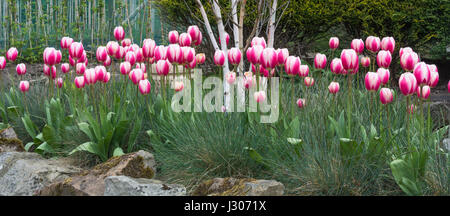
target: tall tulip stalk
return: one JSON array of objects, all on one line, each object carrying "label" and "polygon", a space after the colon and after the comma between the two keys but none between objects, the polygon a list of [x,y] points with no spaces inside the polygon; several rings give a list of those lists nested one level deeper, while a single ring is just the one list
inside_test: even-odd
[{"label": "tall tulip stalk", "polygon": [[344,70],[349,71],[347,72],[348,88],[348,92],[347,113],[347,132],[350,138],[351,136],[351,126],[352,122],[351,120],[352,100],[352,96],[351,79],[351,75],[354,69],[356,71],[359,65],[359,60],[356,52],[352,49],[343,49],[341,53],[341,59],[342,65]]}]

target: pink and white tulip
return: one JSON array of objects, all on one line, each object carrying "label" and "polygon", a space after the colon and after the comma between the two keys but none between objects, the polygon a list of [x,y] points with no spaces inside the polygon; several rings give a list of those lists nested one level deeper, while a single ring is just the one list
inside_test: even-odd
[{"label": "pink and white tulip", "polygon": [[331,50],[334,50],[338,48],[339,46],[339,39],[336,37],[331,37],[329,41],[329,46]]},{"label": "pink and white tulip", "polygon": [[137,69],[133,69],[129,74],[129,77],[132,82],[136,85],[138,85],[140,81],[144,79],[144,75],[143,71],[139,68],[135,68]]},{"label": "pink and white tulip", "polygon": [[114,28],[114,36],[117,41],[122,41],[125,37],[125,32],[122,26],[118,26]]},{"label": "pink and white tulip", "polygon": [[432,64],[430,65],[428,65],[430,72],[430,79],[428,83],[429,86],[433,88],[437,86],[439,79],[439,75],[436,65]]},{"label": "pink and white tulip", "polygon": [[97,81],[97,75],[94,69],[90,68],[91,69],[87,69],[84,74],[84,79],[86,83],[86,84],[90,85],[88,84],[95,84]]},{"label": "pink and white tulip", "polygon": [[329,86],[328,87],[329,92],[332,94],[337,94],[339,91],[340,87],[338,82],[331,82]]},{"label": "pink and white tulip", "polygon": [[18,50],[14,47],[10,47],[12,48],[9,48],[6,54],[6,59],[12,62],[14,62],[16,59],[18,55]]},{"label": "pink and white tulip", "polygon": [[79,88],[83,88],[85,85],[85,81],[83,76],[76,76],[74,82],[76,87]]},{"label": "pink and white tulip", "polygon": [[399,86],[401,93],[407,96],[413,94],[417,89],[417,85],[418,87],[417,81],[413,73],[409,72],[402,73],[399,79]]},{"label": "pink and white tulip", "polygon": [[154,40],[150,39],[146,39],[143,41],[142,50],[143,56],[146,58],[153,58],[156,46],[156,42]]},{"label": "pink and white tulip", "polygon": [[108,57],[108,53],[106,48],[105,46],[101,46],[97,48],[96,55],[97,61],[102,62],[106,61],[107,57]]},{"label": "pink and white tulip", "polygon": [[24,92],[28,92],[30,87],[30,85],[28,81],[20,81],[19,86],[20,91]]},{"label": "pink and white tulip", "polygon": [[375,53],[379,51],[381,46],[380,37],[370,36],[366,38],[366,43],[365,43],[367,50],[368,50]]},{"label": "pink and white tulip", "polygon": [[400,59],[404,53],[414,52],[413,51],[413,49],[409,47],[404,47],[406,48],[400,48],[399,53]]},{"label": "pink and white tulip", "polygon": [[414,68],[413,73],[416,78],[418,86],[419,85],[424,84],[428,84],[428,83],[430,79],[430,70],[427,64],[423,62],[420,62],[416,64]]},{"label": "pink and white tulip", "polygon": [[254,99],[255,99],[257,103],[263,102],[266,98],[266,94],[265,91],[257,91],[259,92],[255,92],[254,95]]},{"label": "pink and white tulip", "polygon": [[132,66],[134,66],[136,62],[136,54],[132,51],[130,51],[126,53],[125,57],[125,61],[129,62]]},{"label": "pink and white tulip", "polygon": [[364,43],[362,39],[353,39],[351,43],[351,49],[353,49],[357,54],[361,54],[364,50]]},{"label": "pink and white tulip", "polygon": [[196,63],[199,64],[203,64],[205,62],[206,58],[204,53],[200,53],[196,55]]},{"label": "pink and white tulip", "polygon": [[110,66],[112,62],[111,57],[107,56],[106,60],[103,62],[103,64],[105,67],[109,67]]},{"label": "pink and white tulip", "polygon": [[132,65],[131,67],[131,64],[129,62],[125,61],[126,62],[122,62],[120,65],[120,71],[122,75],[128,75],[126,74],[130,73]]},{"label": "pink and white tulip", "polygon": [[27,71],[26,66],[24,63],[21,63],[16,66],[16,71],[18,75],[25,75]]},{"label": "pink and white tulip", "polygon": [[272,69],[276,67],[278,63],[278,56],[276,51],[272,48],[265,48],[261,54],[260,61],[261,59],[261,64],[264,68],[268,69]]},{"label": "pink and white tulip", "polygon": [[413,70],[415,66],[419,61],[419,57],[418,57],[417,53],[413,52],[405,52],[407,53],[403,53],[400,59],[400,63],[402,68],[406,71],[413,71]]},{"label": "pink and white tulip", "polygon": [[391,90],[392,89],[386,88],[381,88],[380,93],[380,99],[381,103],[385,105],[386,104],[391,103],[393,100],[393,94]]},{"label": "pink and white tulip", "polygon": [[236,79],[236,73],[234,72],[228,72],[226,75],[226,80],[230,85],[234,84],[234,83]]},{"label": "pink and white tulip", "polygon": [[150,93],[151,87],[151,83],[146,79],[142,80],[140,80],[139,83],[139,88],[140,92],[142,95],[146,95]]},{"label": "pink and white tulip", "polygon": [[201,44],[202,38],[201,32],[198,26],[194,25],[190,26],[189,25],[187,32],[190,36],[192,40],[192,44],[193,42],[195,46],[197,46]]},{"label": "pink and white tulip", "polygon": [[357,69],[359,66],[359,62],[357,54],[355,50],[351,49],[343,49],[341,53],[341,60],[343,68],[350,71]]},{"label": "pink and white tulip", "polygon": [[61,40],[60,44],[61,48],[61,49],[65,50],[63,49],[69,49],[70,45],[73,43],[73,39],[69,37],[63,37]]},{"label": "pink and white tulip", "polygon": [[173,30],[174,31],[170,31],[168,35],[168,39],[170,44],[177,44],[179,41],[179,33],[177,31]]},{"label": "pink and white tulip", "polygon": [[395,48],[395,41],[393,37],[384,37],[381,42],[381,49],[384,50],[388,51],[392,54]]},{"label": "pink and white tulip", "polygon": [[337,58],[334,58],[330,64],[330,69],[332,73],[337,74],[341,74],[344,69],[343,68],[341,59]]},{"label": "pink and white tulip", "polygon": [[381,82],[381,81],[377,73],[373,72],[368,72],[365,77],[365,86],[368,91],[377,91],[379,89]]},{"label": "pink and white tulip", "polygon": [[52,65],[54,66],[49,66],[44,64],[44,68],[43,69],[44,75],[51,77],[51,79],[55,79],[56,77],[56,66]]},{"label": "pink and white tulip", "polygon": [[62,78],[58,78],[54,80],[54,83],[56,87],[61,88],[62,88],[63,84],[63,79]]},{"label": "pink and white tulip", "polygon": [[285,64],[285,70],[286,74],[290,75],[294,75],[299,74],[301,62],[300,58],[295,56],[289,56],[286,61]]},{"label": "pink and white tulip", "polygon": [[262,37],[254,37],[252,40],[251,45],[252,47],[257,45],[261,45],[264,48],[266,48],[266,44],[267,46],[265,39]]},{"label": "pink and white tulip", "polygon": [[184,83],[181,81],[175,81],[174,86],[174,90],[177,92],[182,91],[184,87]]},{"label": "pink and white tulip", "polygon": [[156,72],[160,75],[164,75],[164,76],[168,75],[169,71],[172,70],[172,64],[167,60],[158,60],[156,64]]},{"label": "pink and white tulip", "polygon": [[46,48],[43,53],[43,56],[44,64],[50,65],[54,65],[58,63],[57,60],[57,50],[52,47],[48,48]]},{"label": "pink and white tulip", "polygon": [[306,104],[305,103],[305,99],[299,98],[296,103],[297,103],[297,105],[299,108],[303,108]]},{"label": "pink and white tulip", "polygon": [[214,61],[215,65],[219,66],[223,66],[225,62],[225,56],[223,51],[221,50],[216,50],[214,56]]},{"label": "pink and white tulip", "polygon": [[70,65],[68,63],[65,63],[61,64],[61,70],[63,74],[64,72],[64,74],[69,72],[70,68]]},{"label": "pink and white tulip", "polygon": [[235,47],[231,48],[228,52],[228,58],[229,62],[233,65],[237,65],[240,64],[241,58],[242,53],[241,52],[239,48],[236,48]]},{"label": "pink and white tulip", "polygon": [[120,45],[115,41],[109,41],[106,46],[107,54],[111,56],[116,56],[117,52],[119,52],[120,48]]},{"label": "pink and white tulip", "polygon": [[246,52],[248,61],[252,63],[253,64],[257,65],[261,64],[261,56],[264,50],[264,47],[260,45],[256,45],[248,49],[247,54]]},{"label": "pink and white tulip", "polygon": [[361,64],[363,67],[367,67],[366,68],[370,66],[370,58],[366,56],[365,56],[361,58]]},{"label": "pink and white tulip", "polygon": [[419,86],[416,91],[418,97],[424,99],[428,99],[428,98],[430,95],[431,91],[430,86],[426,85],[425,85],[421,87]]},{"label": "pink and white tulip", "polygon": [[167,47],[161,45],[156,47],[155,46],[154,57],[156,62],[160,60],[166,60],[167,58]]},{"label": "pink and white tulip", "polygon": [[80,59],[82,56],[84,51],[84,47],[83,47],[82,43],[78,42],[74,42],[70,45],[69,50],[69,54],[72,58],[76,59]]},{"label": "pink and white tulip", "polygon": [[289,53],[288,49],[284,48],[282,49],[277,49],[277,58],[278,56],[277,63],[280,65],[284,65],[288,56],[289,56]]},{"label": "pink and white tulip", "polygon": [[181,35],[180,33],[179,40],[179,45],[182,46],[191,46],[192,40],[191,36],[189,35],[191,34],[186,33],[182,33]]},{"label": "pink and white tulip", "polygon": [[298,74],[300,77],[307,77],[309,73],[309,66],[307,65],[300,65],[299,71]]},{"label": "pink and white tulip", "polygon": [[[225,40],[227,47],[229,45],[230,37],[228,33],[227,32],[223,33],[225,34]],[[220,33],[218,37],[219,43],[220,45],[221,43]]]},{"label": "pink and white tulip", "polygon": [[103,66],[96,66],[94,70],[95,70],[96,76],[96,80],[99,81],[103,81],[106,75],[107,75],[107,71],[105,67]]},{"label": "pink and white tulip", "polygon": [[83,63],[77,63],[76,66],[76,73],[80,75],[83,75],[85,73],[86,69],[86,65]]},{"label": "pink and white tulip", "polygon": [[327,61],[326,55],[318,53],[317,53],[314,59],[314,65],[316,69],[324,69],[326,67]]},{"label": "pink and white tulip", "polygon": [[390,51],[382,50],[378,52],[377,57],[377,63],[379,67],[385,68],[389,68],[390,65],[392,60],[391,52]]},{"label": "pink and white tulip", "polygon": [[6,58],[2,56],[0,56],[0,70],[1,70],[5,69],[6,65]]},{"label": "pink and white tulip", "polygon": [[304,80],[304,84],[308,87],[310,87],[314,85],[314,78],[310,77],[305,77]]},{"label": "pink and white tulip", "polygon": [[380,80],[383,85],[387,84],[389,81],[390,75],[390,71],[387,69],[383,68],[379,68],[377,71],[378,77],[379,75]]},{"label": "pink and white tulip", "polygon": [[183,54],[181,48],[178,44],[171,44],[168,46],[167,53],[167,59],[173,64],[182,64],[183,62]]}]

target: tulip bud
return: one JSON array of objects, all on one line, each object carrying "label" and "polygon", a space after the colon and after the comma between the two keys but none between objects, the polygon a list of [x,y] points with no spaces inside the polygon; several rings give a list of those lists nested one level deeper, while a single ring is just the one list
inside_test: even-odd
[{"label": "tulip bud", "polygon": [[169,71],[172,70],[172,64],[167,60],[158,60],[156,66],[156,70],[159,75],[164,75],[164,76],[168,75]]},{"label": "tulip bud", "polygon": [[96,66],[94,70],[95,70],[96,76],[96,80],[99,81],[103,81],[103,80],[105,77],[107,73],[107,71],[105,67],[103,66]]},{"label": "tulip bud", "polygon": [[380,68],[377,71],[378,77],[379,75],[380,80],[383,85],[387,84],[389,82],[390,74],[389,70],[388,69]]},{"label": "tulip bud", "polygon": [[317,53],[314,60],[314,65],[316,69],[324,69],[326,67],[327,59],[325,55],[323,54]]},{"label": "tulip bud", "polygon": [[331,82],[329,86],[328,87],[329,91],[331,94],[335,94],[339,92],[339,89],[340,87],[338,82]]},{"label": "tulip bud", "polygon": [[418,86],[419,85],[428,83],[430,79],[430,71],[428,65],[423,62],[420,62],[416,64],[414,68],[413,73],[417,81]]},{"label": "tulip bud", "polygon": [[262,37],[254,37],[252,40],[251,44],[252,48],[253,46],[260,45],[264,48],[266,48],[266,42],[264,38]]},{"label": "tulip bud", "polygon": [[404,53],[406,53],[413,52],[412,48],[408,47],[404,47],[406,48],[400,48],[399,53],[399,57],[401,58]]},{"label": "tulip bud", "polygon": [[1,70],[5,69],[6,65],[6,61],[5,57],[1,56],[0,57],[0,70]]},{"label": "tulip bud", "polygon": [[351,49],[343,49],[341,53],[341,59],[342,65],[345,70],[354,70],[359,67],[358,57],[355,50]]},{"label": "tulip bud", "polygon": [[386,50],[388,51],[392,54],[395,48],[395,41],[393,37],[384,37],[381,42],[381,48],[382,50]]},{"label": "tulip bud", "polygon": [[26,66],[25,64],[21,63],[16,66],[16,71],[18,75],[25,75],[27,71]]},{"label": "tulip bud", "polygon": [[191,36],[187,33],[182,33],[181,35],[180,33],[179,40],[179,45],[182,46],[191,46],[192,40]]},{"label": "tulip bud", "polygon": [[151,87],[151,83],[146,79],[142,80],[140,80],[139,83],[139,88],[140,92],[142,95],[146,95],[150,93]]},{"label": "tulip bud", "polygon": [[370,66],[370,58],[365,56],[361,58],[361,64],[362,66],[367,68],[368,67]]},{"label": "tulip bud", "polygon": [[379,37],[371,36],[369,36],[366,40],[366,48],[370,51],[375,53],[379,51],[381,46],[381,43]]},{"label": "tulip bud", "polygon": [[115,26],[114,32],[114,36],[117,41],[120,41],[124,39],[125,35],[125,34],[124,30],[122,26],[117,26],[116,28]]},{"label": "tulip bud", "polygon": [[429,86],[432,87],[432,88],[437,86],[439,79],[439,75],[436,65],[432,64],[433,65],[428,65],[430,72],[430,79],[428,83]]},{"label": "tulip bud", "polygon": [[310,87],[314,85],[314,78],[310,77],[305,77],[304,80],[305,85],[308,87]]},{"label": "tulip bud", "polygon": [[76,73],[82,75],[84,74],[86,69],[86,65],[83,63],[77,63],[76,68]]},{"label": "tulip bud", "polygon": [[126,53],[125,57],[125,61],[129,62],[132,66],[134,66],[136,62],[136,54],[132,51],[130,51]]},{"label": "tulip bud", "polygon": [[417,87],[417,81],[415,77],[412,73],[408,72],[401,74],[400,78],[399,79],[399,87],[402,93],[403,94],[407,96],[412,94],[416,91]]},{"label": "tulip bud", "polygon": [[334,58],[330,64],[330,69],[332,73],[337,74],[341,74],[343,70],[342,62],[341,59],[337,58]]},{"label": "tulip bud", "polygon": [[146,58],[152,58],[154,57],[154,53],[156,46],[156,42],[154,40],[150,39],[145,39],[143,42],[142,48],[143,56]]},{"label": "tulip bud", "polygon": [[331,50],[334,50],[338,48],[339,46],[339,39],[336,37],[331,37],[329,41],[329,46]]},{"label": "tulip bud", "polygon": [[61,65],[61,70],[64,74],[68,72],[69,72],[70,68],[70,65],[68,63],[64,63],[62,64]]},{"label": "tulip bud", "polygon": [[122,41],[121,45],[124,47],[126,47],[130,46],[132,42],[130,38],[124,38]]},{"label": "tulip bud", "polygon": [[85,85],[85,81],[83,76],[77,76],[79,77],[75,77],[74,83],[75,81],[75,86],[78,88],[83,88]]},{"label": "tulip bud", "polygon": [[90,68],[91,69],[87,69],[84,74],[84,79],[86,83],[86,84],[90,85],[88,84],[95,84],[97,80],[97,75],[94,69]]},{"label": "tulip bud", "polygon": [[357,54],[361,54],[364,50],[364,43],[362,39],[353,39],[351,43],[351,49],[353,49]]},{"label": "tulip bud", "polygon": [[235,82],[236,78],[236,73],[234,72],[228,72],[226,75],[226,81],[231,85]]},{"label": "tulip bud", "polygon": [[144,79],[144,75],[143,71],[139,68],[135,68],[137,69],[134,69],[130,72],[129,77],[134,84],[137,85],[140,83],[138,82]]},{"label": "tulip bud", "polygon": [[264,68],[271,69],[275,68],[278,63],[278,56],[276,51],[272,48],[265,48],[261,54],[260,61],[261,59],[261,64]]},{"label": "tulip bud", "polygon": [[214,55],[214,63],[218,66],[223,66],[223,65],[225,62],[225,56],[223,51],[221,50],[216,50],[215,54]]},{"label": "tulip bud", "polygon": [[166,47],[161,45],[162,46],[159,46],[155,47],[154,56],[156,62],[160,60],[166,60],[167,54],[167,49]]},{"label": "tulip bud", "polygon": [[178,32],[174,30],[175,31],[170,31],[168,35],[168,37],[170,44],[177,44],[179,40],[179,36]]},{"label": "tulip bud", "polygon": [[392,58],[391,53],[388,51],[382,50],[378,52],[377,57],[377,63],[379,67],[385,68],[389,68],[390,64],[391,64]]},{"label": "tulip bud", "polygon": [[181,48],[178,44],[170,44],[167,49],[167,58],[171,63],[176,64],[182,64],[183,62],[183,54]]},{"label": "tulip bud", "polygon": [[403,53],[400,59],[400,63],[402,68],[406,71],[413,71],[413,70],[415,66],[419,61],[419,59],[418,55],[414,52],[405,52],[407,53]]},{"label": "tulip bud", "polygon": [[174,86],[174,90],[177,92],[181,91],[181,89],[182,91],[184,87],[184,83],[181,81],[175,81]]},{"label": "tulip bud", "polygon": [[72,58],[76,59],[80,59],[83,56],[84,48],[82,44],[83,43],[75,42],[74,42],[70,45],[69,50],[69,54]]},{"label": "tulip bud", "polygon": [[392,102],[393,100],[393,94],[391,90],[392,89],[386,88],[382,88],[380,91],[380,100],[382,104],[387,104]]},{"label": "tulip bud", "polygon": [[298,104],[296,105],[300,108],[303,108],[305,105],[305,99],[299,98],[296,103]]},{"label": "tulip bud", "polygon": [[257,103],[263,102],[266,98],[266,94],[265,91],[257,91],[259,92],[255,92],[254,95],[254,99],[255,99]]},{"label": "tulip bud", "polygon": [[99,62],[103,62],[107,60],[108,55],[106,47],[102,46],[101,46],[97,48],[96,55],[97,59]]},{"label": "tulip bud", "polygon": [[69,49],[70,45],[73,43],[73,39],[69,37],[64,37],[61,39],[60,46],[61,44],[61,49]]},{"label": "tulip bud", "polygon": [[299,71],[298,75],[301,77],[307,77],[309,73],[309,66],[307,65],[300,65]]},{"label": "tulip bud", "polygon": [[379,89],[381,82],[381,81],[377,73],[373,72],[368,72],[365,77],[365,86],[368,91],[377,91]]},{"label": "tulip bud", "polygon": [[15,47],[11,47],[7,52],[6,55],[6,59],[12,62],[14,62],[16,60],[18,53],[17,49]]},{"label": "tulip bud", "polygon": [[19,89],[23,92],[28,92],[29,90],[29,88],[30,86],[28,81],[20,81],[19,85]]},{"label": "tulip bud", "polygon": [[198,26],[194,25],[193,26],[189,26],[187,32],[190,36],[192,40],[192,44],[193,42],[195,46],[197,46],[201,44],[202,36],[201,37],[201,32]]},{"label": "tulip bud", "polygon": [[54,83],[56,87],[61,88],[62,88],[63,84],[63,79],[62,78],[58,78],[54,80]]},{"label": "tulip bud", "polygon": [[277,52],[277,58],[278,56],[277,63],[280,65],[284,65],[288,56],[289,56],[289,52],[288,49],[284,48],[285,49],[278,49]]},{"label": "tulip bud", "polygon": [[428,85],[424,85],[423,87],[419,86],[416,91],[418,97],[424,99],[428,99],[428,98],[430,95],[431,90],[429,86]]},{"label": "tulip bud", "polygon": [[289,56],[286,61],[285,64],[285,70],[286,74],[290,75],[294,75],[299,74],[301,62],[300,58],[298,57],[293,56]]},{"label": "tulip bud", "polygon": [[195,63],[199,64],[203,64],[205,62],[206,58],[204,53],[200,53],[196,55],[196,60],[197,62]]}]

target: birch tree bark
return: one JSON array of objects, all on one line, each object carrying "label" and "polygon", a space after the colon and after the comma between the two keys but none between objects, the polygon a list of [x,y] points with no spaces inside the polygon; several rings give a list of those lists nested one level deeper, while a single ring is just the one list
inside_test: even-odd
[{"label": "birch tree bark", "polygon": [[275,24],[276,18],[277,0],[273,0],[272,9],[271,7],[270,16],[269,26],[268,43],[268,47],[273,48],[274,40]]}]

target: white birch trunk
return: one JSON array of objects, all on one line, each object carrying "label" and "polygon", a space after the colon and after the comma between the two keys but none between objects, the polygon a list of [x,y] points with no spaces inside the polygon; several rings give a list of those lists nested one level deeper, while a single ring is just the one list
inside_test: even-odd
[{"label": "white birch trunk", "polygon": [[212,31],[211,26],[208,19],[207,15],[203,6],[200,0],[196,0],[196,1],[199,6],[200,11],[207,30],[207,33],[212,44],[215,50],[219,50],[219,48],[213,32]]},{"label": "white birch trunk", "polygon": [[273,0],[273,3],[272,8],[270,12],[269,30],[268,41],[268,47],[273,48],[274,40],[275,24],[276,18],[277,0]]}]

